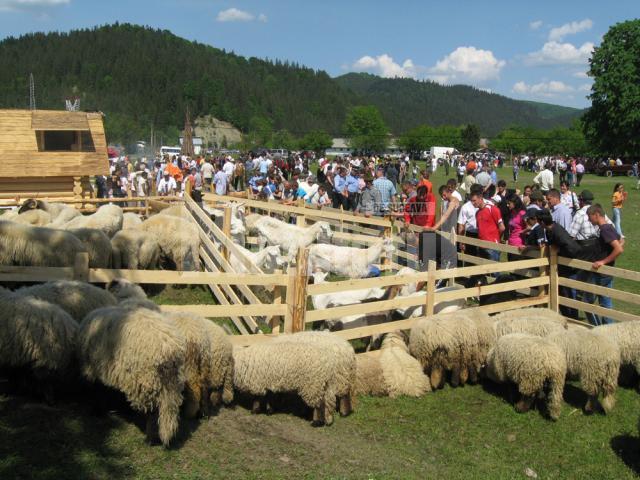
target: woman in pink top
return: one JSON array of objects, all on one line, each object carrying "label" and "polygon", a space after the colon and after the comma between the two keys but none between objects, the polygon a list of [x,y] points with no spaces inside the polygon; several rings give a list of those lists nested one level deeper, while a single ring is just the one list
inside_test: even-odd
[{"label": "woman in pink top", "polygon": [[[507,203],[510,213],[508,225],[509,234],[507,243],[512,246],[519,247],[525,245],[524,239],[527,231],[527,225],[524,218],[526,211],[523,203],[520,197],[516,194],[512,194],[507,199]],[[519,255],[513,255],[514,258],[509,258],[509,260],[517,260]],[[513,257],[510,253],[508,257]]]}]

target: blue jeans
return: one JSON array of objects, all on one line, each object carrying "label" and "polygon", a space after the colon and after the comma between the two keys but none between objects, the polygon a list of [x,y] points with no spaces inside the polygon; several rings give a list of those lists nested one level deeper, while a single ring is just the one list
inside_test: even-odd
[{"label": "blue jeans", "polygon": [[500,251],[496,250],[488,249],[484,249],[485,257],[486,258],[493,261],[498,262],[500,261],[501,253]]},{"label": "blue jeans", "polygon": [[613,208],[613,223],[617,232],[620,236],[622,236],[621,223],[621,209],[619,208]]},{"label": "blue jeans", "polygon": [[[582,273],[587,275],[581,275],[580,281],[584,281],[599,286],[609,288],[613,288],[613,277],[599,273],[582,271]],[[613,308],[612,298],[603,295],[596,295],[589,292],[584,292],[582,301],[593,305],[597,296],[598,302],[601,307],[611,309]],[[611,319],[607,317],[585,312],[587,320],[594,326],[614,323]]]}]

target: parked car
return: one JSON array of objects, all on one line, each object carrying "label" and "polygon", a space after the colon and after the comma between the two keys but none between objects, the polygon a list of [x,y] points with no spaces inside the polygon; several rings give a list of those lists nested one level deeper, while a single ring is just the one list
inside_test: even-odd
[{"label": "parked car", "polygon": [[609,177],[619,175],[633,176],[633,168],[631,164],[615,165],[612,166],[604,163],[601,163],[596,166],[595,173],[601,176],[605,176]]},{"label": "parked car", "polygon": [[272,149],[271,148],[270,153],[273,158],[284,158],[284,159],[288,158],[289,152],[288,154],[288,150],[284,149]]}]

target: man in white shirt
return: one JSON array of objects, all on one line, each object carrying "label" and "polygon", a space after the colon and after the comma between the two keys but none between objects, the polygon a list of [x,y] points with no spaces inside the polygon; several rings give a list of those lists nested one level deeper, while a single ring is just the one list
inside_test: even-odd
[{"label": "man in white shirt", "polygon": [[541,191],[545,194],[550,190],[553,189],[554,179],[553,172],[549,169],[548,165],[545,165],[543,170],[534,177],[533,182],[540,186]]},{"label": "man in white shirt", "polygon": [[211,191],[211,186],[214,173],[214,169],[212,164],[208,161],[205,161],[202,165],[201,169],[201,173],[203,178],[203,181],[209,191]]},{"label": "man in white shirt", "polygon": [[[309,202],[311,198],[315,195],[318,190],[319,186],[316,182],[316,180],[314,176],[313,175],[309,175],[308,179],[307,179],[305,191],[306,191],[304,198],[305,201]],[[302,186],[302,184],[298,185]]]},{"label": "man in white shirt", "polygon": [[163,196],[172,195],[176,192],[177,188],[176,182],[174,178],[170,176],[169,172],[165,172],[157,187],[158,195]]},{"label": "man in white shirt", "polygon": [[225,162],[223,166],[223,171],[227,176],[228,181],[231,182],[232,177],[233,179],[233,174],[235,170],[235,165],[234,161],[232,157],[227,157]]},{"label": "man in white shirt", "polygon": [[218,166],[216,168],[216,174],[214,175],[213,182],[215,186],[215,193],[218,195],[226,195],[227,191],[228,182],[228,178],[225,172]]}]

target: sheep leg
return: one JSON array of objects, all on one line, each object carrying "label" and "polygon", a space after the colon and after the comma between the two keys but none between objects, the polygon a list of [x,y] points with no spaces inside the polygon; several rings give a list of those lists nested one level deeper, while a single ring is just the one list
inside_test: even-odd
[{"label": "sheep leg", "polygon": [[323,418],[323,411],[324,410],[319,407],[313,409],[313,415],[312,426],[316,427],[318,426],[322,426],[324,423],[322,416]]},{"label": "sheep leg", "polygon": [[322,409],[323,407],[324,421],[324,425],[329,426],[333,424],[334,419],[333,415],[333,411],[335,407],[335,405],[332,407],[327,404],[327,402],[323,402]]},{"label": "sheep leg", "polygon": [[432,367],[430,374],[430,379],[433,390],[438,389],[442,389],[444,386],[444,378],[443,371],[442,367],[438,366],[439,367]]},{"label": "sheep leg", "polygon": [[183,410],[183,414],[185,418],[192,419],[196,417],[198,413],[200,406],[199,402],[191,385],[188,385],[184,392]]},{"label": "sheep leg", "polygon": [[464,386],[467,382],[469,379],[469,368],[471,367],[462,367],[460,371],[460,385]]},{"label": "sheep leg", "polygon": [[523,413],[528,412],[531,408],[536,398],[535,396],[521,395],[520,399],[515,405],[515,410],[519,413]]},{"label": "sheep leg", "polygon": [[457,387],[460,385],[461,377],[461,367],[458,365],[454,365],[454,366],[451,371],[451,376],[450,383],[453,388]]},{"label": "sheep leg", "polygon": [[339,411],[341,416],[344,417],[348,416],[353,410],[351,397],[349,394],[339,398]]},{"label": "sheep leg", "polygon": [[584,409],[584,413],[588,415],[594,414],[597,409],[598,402],[597,395],[589,395],[586,403]]},{"label": "sheep leg", "polygon": [[222,396],[222,394],[221,389],[216,389],[211,392],[211,393],[209,397],[209,400],[211,408],[215,408],[219,406],[221,402]]},{"label": "sheep leg", "polygon": [[274,411],[273,406],[273,395],[270,391],[266,394],[265,401],[265,410],[267,415],[272,415]]},{"label": "sheep leg", "polygon": [[149,413],[146,417],[146,441],[151,445],[156,445],[160,444],[159,432],[158,423],[159,416],[157,411]]},{"label": "sheep leg", "polygon": [[478,382],[479,375],[478,373],[478,369],[474,366],[473,365],[469,367],[468,372],[468,382],[471,384],[477,384]]},{"label": "sheep leg", "polygon": [[254,414],[259,414],[262,410],[262,398],[260,397],[256,397],[253,401],[253,403],[251,413]]}]

